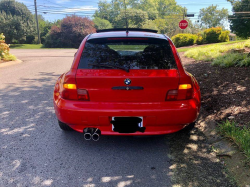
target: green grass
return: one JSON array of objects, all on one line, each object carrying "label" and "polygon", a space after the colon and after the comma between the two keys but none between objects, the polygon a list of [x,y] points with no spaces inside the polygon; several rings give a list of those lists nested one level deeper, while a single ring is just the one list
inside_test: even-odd
[{"label": "green grass", "polygon": [[230,51],[230,50],[239,49],[243,49],[246,47],[250,47],[250,40],[242,40],[245,42],[234,43],[230,43],[228,42],[217,44],[202,46],[193,48],[189,48],[189,50],[184,53],[184,55],[190,58],[192,58],[199,61],[212,61],[212,65],[214,65],[224,67],[241,66],[239,67],[246,66],[244,67],[250,66],[250,59],[247,53],[239,53]]},{"label": "green grass", "polygon": [[130,50],[135,51],[142,51],[148,46],[146,45],[108,45],[111,49],[116,50],[127,50],[132,51]]},{"label": "green grass", "polygon": [[241,43],[236,43],[229,45],[216,44],[193,48],[187,51],[186,51],[184,55],[190,58],[192,58],[196,60],[205,61],[211,61],[216,58],[220,56],[221,54],[233,49],[243,49],[245,46],[245,42],[239,42]]},{"label": "green grass", "polygon": [[249,54],[233,53],[229,53],[219,56],[213,60],[212,65],[221,66],[219,67],[224,67],[241,66],[239,67],[246,66],[250,66],[250,59],[248,55]]},{"label": "green grass", "polygon": [[250,129],[246,127],[241,127],[243,128],[238,127],[234,121],[231,122],[227,120],[228,121],[222,122],[224,123],[219,124],[218,129],[219,131],[223,136],[228,138],[234,141],[245,154],[246,155],[248,160],[250,161]]},{"label": "green grass", "polygon": [[220,45],[225,45],[238,43],[242,43],[248,41],[246,40],[238,40],[236,41],[232,41],[219,43],[215,44],[202,45],[198,46],[200,45],[191,48],[189,47],[178,48],[177,51],[180,52],[185,52],[192,49],[201,48],[205,48],[209,46]]},{"label": "green grass", "polygon": [[43,48],[43,45],[41,44],[10,44],[10,48],[13,49],[39,49]]},{"label": "green grass", "polygon": [[[54,49],[52,48],[44,48],[42,44],[10,44],[10,49]],[[72,48],[53,48],[56,49],[74,49]]]}]

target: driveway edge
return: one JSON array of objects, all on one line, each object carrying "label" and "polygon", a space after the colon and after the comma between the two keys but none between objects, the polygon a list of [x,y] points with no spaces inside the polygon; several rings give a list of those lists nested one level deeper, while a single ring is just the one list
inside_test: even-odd
[{"label": "driveway edge", "polygon": [[[227,139],[223,137],[218,133],[216,129],[217,127],[216,123],[212,118],[212,117],[208,115],[204,115],[208,117],[205,117],[205,118],[201,115],[198,121],[198,123],[197,128],[198,128],[203,132],[206,137],[208,142],[211,146],[216,155],[221,161],[225,167],[230,178],[237,183],[239,187],[250,187],[250,167],[246,162],[246,158],[244,154],[240,151],[237,145]],[[205,109],[200,109],[202,114],[207,113],[203,110]]]},{"label": "driveway edge", "polygon": [[19,59],[18,59],[14,61],[8,61],[0,63],[0,68],[3,67],[5,67],[17,64],[24,62],[23,61]]}]

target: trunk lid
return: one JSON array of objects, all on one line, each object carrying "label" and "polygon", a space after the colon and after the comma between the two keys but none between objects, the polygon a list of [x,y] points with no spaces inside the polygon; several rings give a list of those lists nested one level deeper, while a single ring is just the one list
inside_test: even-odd
[{"label": "trunk lid", "polygon": [[178,89],[179,81],[179,76],[175,60],[170,46],[167,39],[151,38],[143,37],[139,38],[135,37],[122,37],[116,38],[99,38],[91,39],[87,41],[83,50],[76,74],[77,89],[84,89],[88,91],[90,101],[103,102],[164,102],[168,91]]},{"label": "trunk lid", "polygon": [[[103,102],[161,102],[165,101],[166,95],[169,90],[178,89],[179,79],[177,70],[132,70],[128,73],[124,71],[120,70],[86,70],[78,69],[76,75],[77,89],[85,89],[89,92],[90,101]],[[132,82],[128,85],[124,84],[126,79],[128,79]]]}]

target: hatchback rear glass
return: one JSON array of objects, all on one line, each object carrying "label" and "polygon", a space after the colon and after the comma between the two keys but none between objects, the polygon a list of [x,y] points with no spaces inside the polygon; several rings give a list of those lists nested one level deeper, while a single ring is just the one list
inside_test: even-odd
[{"label": "hatchback rear glass", "polygon": [[125,68],[130,69],[177,69],[176,63],[170,46],[168,41],[164,39],[146,38],[128,38],[105,38],[91,39],[86,42],[81,58],[78,69],[121,69]]}]

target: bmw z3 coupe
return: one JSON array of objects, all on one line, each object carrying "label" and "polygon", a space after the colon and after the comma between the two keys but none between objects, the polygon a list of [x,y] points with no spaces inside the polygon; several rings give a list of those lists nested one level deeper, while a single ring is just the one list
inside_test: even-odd
[{"label": "bmw z3 coupe", "polygon": [[186,126],[196,121],[198,115],[200,110],[200,89],[197,80],[183,68],[181,60],[173,43],[170,38],[162,34],[157,34],[157,31],[146,29],[107,29],[98,31],[85,37],[75,55],[73,63],[69,71],[61,75],[56,82],[54,90],[54,106],[59,125],[62,130],[74,130],[83,133],[86,140],[92,139],[97,141],[100,135],[161,135],[176,132],[182,129]]}]

